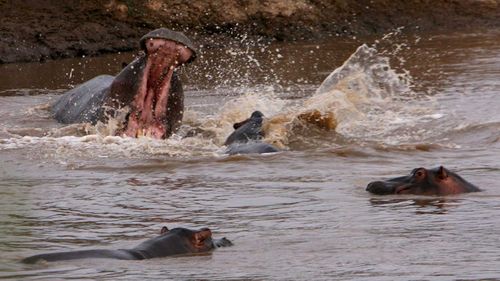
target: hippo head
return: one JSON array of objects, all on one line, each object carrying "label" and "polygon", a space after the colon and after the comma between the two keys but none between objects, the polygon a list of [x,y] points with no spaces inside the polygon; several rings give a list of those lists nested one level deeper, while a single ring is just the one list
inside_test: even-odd
[{"label": "hippo head", "polygon": [[236,130],[250,121],[258,121],[262,122],[262,120],[264,116],[262,112],[258,111],[254,111],[249,118],[243,121],[239,122],[233,124],[233,128]]},{"label": "hippo head", "polygon": [[414,169],[410,174],[406,176],[398,177],[383,181],[375,181],[368,184],[366,190],[374,194],[380,195],[395,194],[433,195],[447,195],[479,191],[481,190],[465,180],[455,173],[448,170],[442,166],[432,169],[418,168]]},{"label": "hippo head", "polygon": [[[175,69],[184,64],[192,62],[196,57],[196,51],[194,45],[183,33],[177,32],[165,28],[161,28],[152,31],[143,36],[140,40],[140,45],[145,54],[145,59],[143,64],[139,66],[131,64],[121,72],[130,73],[138,73],[138,78],[133,78],[136,89],[133,95],[130,112],[127,125],[124,131],[124,135],[135,137],[135,136],[146,135],[156,138],[166,138],[171,134],[173,129],[169,127],[170,122],[175,118],[182,119],[183,106],[182,101],[174,102],[170,91],[173,84],[173,78]],[[123,95],[122,91],[117,90],[116,96]],[[175,94],[182,95],[182,92]],[[116,83],[119,86],[121,82]]]},{"label": "hippo head", "polygon": [[217,247],[212,238],[212,231],[208,228],[202,228],[198,230],[194,230],[183,228],[174,228],[170,230],[166,227],[163,227],[161,231],[162,235],[176,236],[181,239],[187,242],[188,247],[190,248],[190,252],[196,253],[197,252],[206,252],[211,250]]},{"label": "hippo head", "polygon": [[254,111],[248,119],[233,124],[234,131],[229,135],[224,144],[225,145],[229,145],[235,143],[246,143],[250,141],[255,141],[259,140],[263,138],[264,134],[262,130],[262,126],[264,115],[259,111]]}]

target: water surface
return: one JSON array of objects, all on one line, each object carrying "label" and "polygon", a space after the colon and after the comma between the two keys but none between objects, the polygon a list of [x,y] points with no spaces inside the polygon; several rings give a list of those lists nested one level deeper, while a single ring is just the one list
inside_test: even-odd
[{"label": "water surface", "polygon": [[[134,54],[129,53],[95,58],[81,58],[36,64],[0,65],[0,271],[1,279],[44,280],[64,279],[131,280],[181,279],[256,280],[439,280],[500,278],[500,174],[500,43],[499,33],[478,34],[433,34],[418,36],[389,35],[385,37],[292,44],[248,42],[248,46],[203,51],[198,61],[182,70],[186,95],[186,112],[181,132],[168,140],[134,139],[112,136],[113,128],[105,125],[61,125],[51,119],[47,106],[67,89],[98,74],[119,72],[122,62],[132,61]],[[19,260],[32,254],[75,249],[131,247],[159,233],[163,225],[170,227],[211,228],[215,237],[226,237],[233,241],[234,247],[220,249],[208,255],[174,257],[140,261],[88,260],[31,265],[20,264]],[[364,191],[367,182],[407,174],[415,167],[434,167],[440,165],[450,168],[485,191],[478,193],[444,197],[392,196],[373,196]],[[248,117],[253,110],[261,110],[267,117],[267,141],[284,148],[283,152],[266,155],[225,156],[222,144],[236,122]],[[339,123],[334,130],[299,121],[298,115],[315,109]],[[184,137],[192,128],[204,133],[193,137]],[[319,86],[335,70],[325,87]]]}]

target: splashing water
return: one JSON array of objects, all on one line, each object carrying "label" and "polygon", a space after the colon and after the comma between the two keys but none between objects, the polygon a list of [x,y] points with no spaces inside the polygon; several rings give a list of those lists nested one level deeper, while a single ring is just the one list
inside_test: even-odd
[{"label": "splashing water", "polygon": [[430,97],[412,92],[410,85],[411,80],[407,73],[399,74],[391,68],[388,57],[379,55],[375,48],[371,48],[366,45],[362,45],[357,50],[344,64],[329,75],[317,90],[315,95],[309,101],[314,104],[328,104],[329,110],[333,110],[338,121],[337,132],[345,137],[397,144],[403,141],[411,141],[413,136],[401,134],[401,130],[405,128],[410,130],[420,122],[440,118],[439,114],[434,114],[435,110]]},{"label": "splashing water", "polygon": [[[98,150],[97,156],[106,156],[123,153],[128,157],[139,157],[144,154],[167,155],[178,157],[189,156],[213,155],[220,152],[225,139],[233,130],[232,125],[249,117],[253,111],[260,110],[267,117],[263,128],[266,135],[266,141],[284,149],[300,149],[310,142],[316,145],[333,146],[340,135],[346,141],[359,143],[372,142],[394,145],[420,140],[433,132],[418,129],[419,123],[432,121],[442,117],[436,110],[430,97],[411,91],[411,78],[408,73],[399,74],[389,65],[389,58],[381,54],[374,48],[362,44],[344,63],[327,77],[312,96],[299,99],[288,99],[273,87],[267,88],[247,88],[246,93],[228,101],[212,114],[201,114],[193,109],[186,110],[182,128],[178,133],[167,140],[156,140],[147,138],[133,139],[112,137],[119,128],[120,118],[105,124],[81,127],[70,126],[52,130],[47,137],[25,137],[19,141],[3,141],[7,147],[17,147],[38,142],[57,147],[56,150],[71,148],[79,151]],[[64,137],[76,130],[85,131],[88,135],[82,138]],[[290,143],[296,143],[291,148]]]},{"label": "splashing water", "polygon": [[[242,101],[230,102],[226,107],[234,108],[233,112],[221,111],[219,118],[225,119],[226,114],[234,122],[246,118],[252,110],[265,110],[271,107],[269,118],[264,127],[267,141],[285,149],[293,139],[299,139],[302,143],[311,141],[312,138],[323,138],[325,143],[335,136],[327,132],[332,131],[345,138],[361,142],[372,141],[393,145],[414,140],[421,140],[424,131],[414,131],[420,122],[427,122],[441,118],[442,114],[436,114],[434,106],[430,97],[417,94],[411,90],[408,74],[399,74],[389,66],[389,58],[379,54],[375,48],[371,48],[366,45],[361,45],[350,57],[345,63],[330,74],[312,96],[299,102],[287,102],[282,100],[251,96],[265,104],[260,106],[258,101],[249,102],[247,95]],[[246,103],[245,111],[231,105],[235,103]],[[244,113],[237,118],[233,118],[234,112]],[[310,131],[311,127],[323,130]],[[225,135],[231,131],[224,130]]]},{"label": "splashing water", "polygon": [[263,95],[254,93],[248,93],[229,101],[221,107],[220,111],[213,117],[206,120],[200,125],[200,128],[206,131],[211,131],[215,137],[214,142],[220,145],[224,143],[226,138],[232,133],[234,123],[247,119],[253,111],[258,110],[264,113],[265,116],[273,116],[284,110],[287,103],[283,100],[275,97],[274,93],[270,91],[267,95]]}]

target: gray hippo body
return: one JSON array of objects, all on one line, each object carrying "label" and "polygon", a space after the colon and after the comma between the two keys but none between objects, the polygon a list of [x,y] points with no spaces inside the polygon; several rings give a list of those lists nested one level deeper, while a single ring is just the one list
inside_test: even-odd
[{"label": "gray hippo body", "polygon": [[269,144],[262,142],[248,142],[246,143],[234,143],[228,146],[225,152],[226,153],[230,155],[241,154],[251,154],[255,153],[259,154],[266,153],[272,153],[280,151],[275,147]]},{"label": "gray hippo body", "polygon": [[192,230],[184,228],[176,228],[169,230],[165,227],[163,227],[160,235],[145,241],[131,249],[120,249],[116,250],[108,249],[101,249],[61,252],[42,254],[32,256],[24,259],[23,263],[34,263],[43,260],[48,262],[68,260],[92,258],[106,258],[126,260],[138,260],[169,256],[183,254],[188,254],[209,252],[218,247],[232,246],[232,244],[227,238],[216,239],[212,239],[212,234],[209,228],[203,228],[199,230]]},{"label": "gray hippo body", "polygon": [[65,124],[76,123],[82,123],[86,122],[94,124],[101,119],[103,119],[103,105],[106,98],[109,93],[109,89],[115,77],[110,75],[100,75],[68,91],[53,104],[51,109],[57,121]]}]

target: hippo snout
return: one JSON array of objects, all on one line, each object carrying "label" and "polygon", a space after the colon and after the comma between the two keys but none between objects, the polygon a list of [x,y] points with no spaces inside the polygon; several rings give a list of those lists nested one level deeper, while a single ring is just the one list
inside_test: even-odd
[{"label": "hippo snout", "polygon": [[217,247],[225,247],[232,246],[233,244],[230,240],[225,237],[223,237],[223,238],[215,240],[214,241],[214,245]]},{"label": "hippo snout", "polygon": [[367,185],[366,190],[367,191],[374,194],[381,195],[385,195],[394,193],[394,187],[386,184],[386,182],[380,181],[373,181],[375,182],[371,182]]}]

